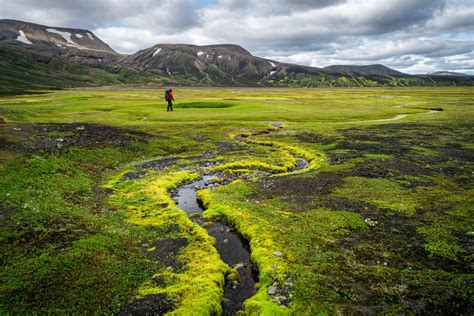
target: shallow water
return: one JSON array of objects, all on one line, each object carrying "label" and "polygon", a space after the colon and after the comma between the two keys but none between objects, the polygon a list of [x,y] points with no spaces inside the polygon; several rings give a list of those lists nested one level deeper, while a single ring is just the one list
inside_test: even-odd
[{"label": "shallow water", "polygon": [[193,216],[192,220],[202,226],[207,230],[208,234],[216,239],[216,248],[222,260],[230,266],[236,268],[239,276],[237,282],[233,281],[227,282],[224,290],[223,311],[223,315],[233,315],[241,308],[244,301],[256,293],[254,287],[258,279],[258,272],[251,262],[250,255],[250,250],[248,242],[236,231],[223,222],[214,222],[209,225],[209,223],[204,226],[205,221],[201,217],[203,210],[196,197],[196,191],[210,186],[209,181],[213,177],[209,176],[205,176],[199,180],[180,188],[175,197],[178,207],[184,210],[189,215],[196,213],[201,215],[198,217]]}]

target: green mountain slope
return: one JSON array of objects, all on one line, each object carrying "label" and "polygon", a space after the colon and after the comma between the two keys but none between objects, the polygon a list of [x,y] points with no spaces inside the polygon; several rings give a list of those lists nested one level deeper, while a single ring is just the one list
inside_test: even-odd
[{"label": "green mountain slope", "polygon": [[13,48],[4,47],[0,47],[0,94],[22,93],[45,89],[65,88],[87,86],[113,85],[126,83],[127,81],[123,75],[111,73],[104,70],[80,65],[75,65],[67,63],[55,58],[47,57]]}]

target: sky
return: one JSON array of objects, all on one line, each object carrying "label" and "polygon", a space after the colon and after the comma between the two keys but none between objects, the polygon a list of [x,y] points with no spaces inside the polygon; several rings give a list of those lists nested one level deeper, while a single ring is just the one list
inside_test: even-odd
[{"label": "sky", "polygon": [[279,61],[319,67],[337,64],[354,64],[363,65],[379,63],[407,73],[420,74],[443,70],[474,74],[474,0],[259,0],[13,0],[0,0],[0,18],[16,19],[51,26],[89,29],[118,52],[129,54],[160,43],[181,43],[201,45],[230,43],[240,45],[255,55]]}]

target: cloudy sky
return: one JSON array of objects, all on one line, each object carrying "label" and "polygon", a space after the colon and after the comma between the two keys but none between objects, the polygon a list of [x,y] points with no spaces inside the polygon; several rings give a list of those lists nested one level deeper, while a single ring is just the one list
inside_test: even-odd
[{"label": "cloudy sky", "polygon": [[366,64],[381,63],[406,73],[423,73],[441,70],[448,70],[474,74],[474,0],[259,0],[13,0],[0,0],[0,18],[18,19],[47,25],[89,29],[120,53],[131,53],[158,43],[189,43],[198,45],[228,43],[241,45],[255,55],[281,61],[322,67],[334,64]]}]

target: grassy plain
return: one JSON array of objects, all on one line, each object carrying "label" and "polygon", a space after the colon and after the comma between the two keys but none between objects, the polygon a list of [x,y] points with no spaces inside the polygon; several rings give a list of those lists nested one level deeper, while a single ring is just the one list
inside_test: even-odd
[{"label": "grassy plain", "polygon": [[[0,275],[0,311],[5,312],[116,312],[151,304],[160,312],[211,314],[221,312],[220,301],[225,278],[232,278],[233,271],[220,260],[207,233],[185,216],[168,196],[169,191],[207,171],[236,178],[239,173],[251,179],[200,192],[200,197],[207,208],[205,218],[225,218],[251,242],[252,258],[261,272],[258,294],[245,303],[245,313],[252,314],[457,313],[473,313],[474,221],[473,210],[474,134],[474,88],[345,89],[317,89],[175,88],[175,112],[167,113],[162,90],[142,89],[82,89],[0,98],[0,114],[2,121],[0,245],[2,256]],[[294,155],[315,161],[305,172],[288,173],[295,164]],[[281,122],[282,128],[268,134],[258,132],[270,129],[270,122]],[[235,136],[253,133],[252,141],[238,143]],[[289,299],[267,295],[270,286]]]}]

